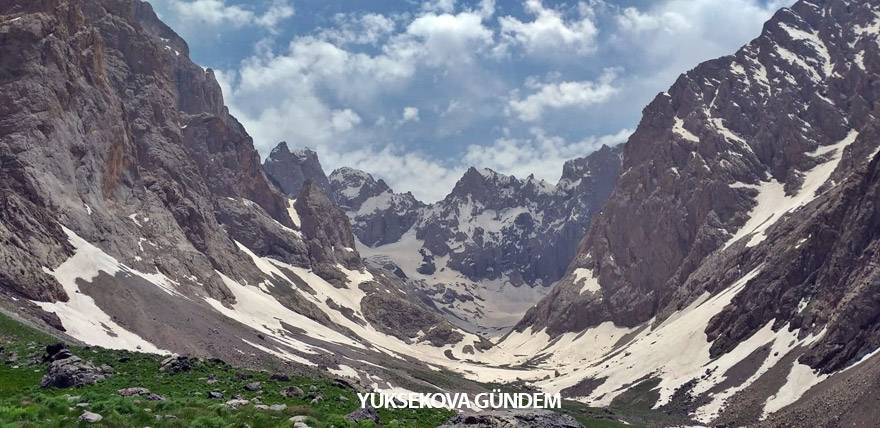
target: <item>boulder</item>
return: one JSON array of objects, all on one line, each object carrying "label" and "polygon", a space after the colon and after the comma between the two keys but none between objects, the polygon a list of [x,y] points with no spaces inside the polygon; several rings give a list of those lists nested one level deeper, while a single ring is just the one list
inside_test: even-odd
[{"label": "boulder", "polygon": [[305,395],[304,391],[300,388],[296,386],[289,386],[289,387],[282,389],[280,392],[281,395],[288,398],[297,397],[301,397]]},{"label": "boulder", "polygon": [[250,401],[246,399],[234,399],[226,401],[225,404],[226,407],[232,409],[236,409],[246,405],[250,404]]},{"label": "boulder", "polygon": [[380,423],[379,422],[379,417],[378,413],[375,408],[369,406],[362,408],[358,409],[350,413],[346,417],[346,419],[355,423],[365,421],[370,421],[376,424]]},{"label": "boulder", "polygon": [[41,387],[46,388],[68,388],[94,384],[105,379],[108,375],[92,364],[81,359],[75,356],[71,356],[67,358],[54,361],[49,365],[47,372],[41,380]]},{"label": "boulder", "polygon": [[150,394],[150,390],[146,388],[140,387],[131,387],[127,388],[124,388],[117,391],[120,396],[126,397],[144,395]]},{"label": "boulder", "polygon": [[85,411],[79,416],[79,421],[87,423],[95,423],[99,422],[104,418],[99,414],[87,411]]},{"label": "boulder", "polygon": [[162,361],[160,365],[160,371],[171,373],[173,374],[188,371],[192,369],[195,362],[196,361],[186,356],[171,356]]}]

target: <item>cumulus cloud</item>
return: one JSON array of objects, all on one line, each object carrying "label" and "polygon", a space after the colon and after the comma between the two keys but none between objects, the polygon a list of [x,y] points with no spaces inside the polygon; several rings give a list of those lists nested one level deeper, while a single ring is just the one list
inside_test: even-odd
[{"label": "cumulus cloud", "polygon": [[462,159],[465,164],[489,168],[507,174],[511,174],[521,178],[533,174],[538,178],[554,183],[560,178],[562,167],[565,161],[587,155],[604,145],[613,146],[623,143],[633,132],[628,129],[623,129],[615,133],[601,136],[591,136],[578,141],[568,141],[562,137],[549,135],[541,128],[532,128],[530,136],[522,138],[500,138],[490,145],[470,145]]},{"label": "cumulus cloud", "polygon": [[617,71],[613,69],[607,69],[597,81],[566,81],[554,83],[530,83],[536,91],[523,99],[513,98],[509,101],[509,108],[517,115],[520,120],[533,122],[539,120],[547,109],[559,109],[569,107],[584,107],[605,102],[620,90],[613,84],[617,76]]},{"label": "cumulus cloud", "polygon": [[422,6],[422,10],[431,12],[450,13],[455,10],[456,0],[431,0],[423,3]]},{"label": "cumulus cloud", "polygon": [[404,107],[402,117],[402,122],[416,122],[420,120],[419,115],[419,109],[411,106],[406,106],[408,107]]},{"label": "cumulus cloud", "polygon": [[772,0],[768,2],[757,0],[669,0],[658,2],[653,2],[647,7],[641,9],[630,7],[621,10],[615,18],[617,29],[609,42],[619,50],[631,52],[631,58],[622,59],[642,62],[645,70],[668,79],[708,59],[731,53],[732,50],[758,35],[764,22],[778,9],[791,4],[794,0]]},{"label": "cumulus cloud", "polygon": [[493,39],[493,31],[486,27],[480,14],[473,12],[462,12],[455,15],[446,13],[442,14],[429,13],[416,18],[407,26],[406,33],[397,39],[388,48],[394,50],[404,50],[419,49],[422,59],[428,64],[449,66],[472,60],[476,55],[492,45]]},{"label": "cumulus cloud", "polygon": [[[525,15],[511,16],[510,2],[496,10],[495,0],[467,1],[436,0],[424,6],[413,4],[408,11],[378,12],[361,9],[340,13],[308,30],[293,29],[264,39],[242,63],[218,73],[229,108],[245,125],[263,154],[281,140],[317,149],[325,167],[355,166],[382,177],[397,190],[412,191],[428,202],[444,196],[468,166],[488,167],[519,176],[534,174],[554,182],[566,160],[588,154],[600,145],[624,141],[646,101],[668,86],[674,77],[702,60],[726,54],[754,36],[779,3],[765,4],[764,0],[664,0],[638,3],[639,8],[626,8],[598,0],[575,3],[523,0]],[[288,0],[232,4],[233,0],[155,0],[170,5],[178,21],[211,23],[222,29],[284,28],[281,22],[294,12]],[[569,120],[576,115],[595,120]],[[558,60],[569,56],[579,61]]]},{"label": "cumulus cloud", "polygon": [[390,145],[377,148],[365,148],[342,152],[319,152],[322,163],[331,169],[341,166],[355,166],[385,180],[398,192],[410,191],[420,200],[429,202],[441,199],[449,192],[465,170],[459,162],[445,162],[423,153],[399,146]]},{"label": "cumulus cloud", "polygon": [[504,16],[499,19],[500,31],[503,42],[496,48],[496,52],[507,52],[511,46],[520,46],[529,54],[542,56],[564,54],[568,55],[573,54],[582,55],[594,52],[596,48],[596,39],[599,32],[593,20],[594,16],[590,7],[583,4],[578,9],[578,16],[573,19],[567,19],[560,10],[545,7],[540,0],[526,0],[524,4],[526,11],[535,18],[531,21],[524,22],[512,16]]},{"label": "cumulus cloud", "polygon": [[328,28],[324,28],[319,31],[318,38],[326,40],[339,45],[353,44],[358,45],[373,45],[378,43],[395,31],[396,25],[394,20],[381,14],[374,13],[356,14],[340,14],[334,16],[334,25]]},{"label": "cumulus cloud", "polygon": [[174,19],[179,22],[194,25],[205,25],[214,26],[229,25],[234,27],[257,26],[272,30],[282,21],[294,15],[294,8],[287,0],[275,0],[270,3],[268,8],[262,13],[258,13],[252,10],[236,5],[226,4],[225,0],[158,0],[174,13]]}]

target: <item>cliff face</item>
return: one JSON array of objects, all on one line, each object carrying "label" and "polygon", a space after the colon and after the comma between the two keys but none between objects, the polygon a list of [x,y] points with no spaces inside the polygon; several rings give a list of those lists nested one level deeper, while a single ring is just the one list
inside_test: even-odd
[{"label": "cliff face", "polygon": [[325,195],[333,195],[328,179],[323,170],[316,153],[308,148],[291,152],[286,142],[280,142],[271,152],[264,162],[262,167],[268,177],[274,181],[283,193],[293,196],[298,195],[308,180],[312,180]]},{"label": "cliff face", "polygon": [[732,55],[705,62],[682,76],[646,108],[638,128],[625,145],[621,176],[604,210],[595,219],[561,283],[520,321],[516,331],[531,335],[605,337],[595,331],[629,334],[602,358],[602,364],[546,383],[588,402],[604,402],[638,382],[653,383],[660,395],[653,407],[694,417],[704,423],[748,425],[763,419],[801,427],[805,419],[792,412],[773,413],[803,397],[828,412],[817,419],[829,423],[845,416],[844,406],[858,406],[877,387],[876,382],[860,382],[852,394],[841,394],[842,370],[871,371],[874,363],[865,362],[880,345],[876,326],[878,306],[876,180],[878,172],[877,80],[880,75],[880,2],[802,1],[775,14],[757,38]]},{"label": "cliff face", "polygon": [[[659,95],[645,110],[640,126],[624,147],[623,173],[608,203],[581,244],[575,268],[589,269],[599,278],[604,298],[593,303],[581,302],[569,317],[550,318],[547,309],[538,308],[528,318],[557,332],[579,329],[599,319],[611,319],[622,325],[638,325],[662,311],[709,255],[722,249],[752,248],[738,239],[751,235],[756,242],[764,238],[763,231],[787,212],[804,204],[834,186],[815,187],[819,178],[838,183],[866,160],[877,144],[871,136],[876,92],[870,86],[876,75],[877,46],[872,33],[866,32],[873,20],[872,5],[830,1],[815,5],[806,1],[779,12],[765,26],[762,35],[731,56],[709,61],[682,75],[668,91]],[[769,209],[761,204],[771,196],[780,202]]]},{"label": "cliff face", "polygon": [[[231,242],[222,233],[214,212],[216,197],[251,198],[278,221],[287,222],[282,198],[269,189],[248,136],[223,107],[221,92],[210,70],[206,71],[187,60],[187,45],[155,17],[148,3],[121,1],[75,3],[62,1],[5,2],[0,7],[7,19],[2,28],[3,110],[2,151],[5,155],[4,174],[15,179],[3,182],[13,190],[4,195],[11,204],[26,204],[29,214],[13,216],[35,227],[7,229],[3,240],[34,243],[11,250],[35,257],[6,257],[4,272],[30,272],[38,281],[12,280],[9,284],[26,297],[44,301],[59,297],[62,291],[35,266],[58,266],[57,248],[64,248],[67,241],[58,224],[63,224],[89,240],[101,241],[127,261],[148,271],[194,273],[207,278],[204,290],[220,299],[228,296],[213,269],[231,271],[241,263]],[[130,242],[136,242],[144,225],[145,238],[156,243],[155,266],[146,266],[135,259],[148,259]],[[236,269],[243,278],[253,274],[246,268]],[[152,221],[146,226],[138,217]]]},{"label": "cliff face", "polygon": [[[189,61],[187,44],[159,20],[148,3],[137,0],[0,1],[0,305],[38,319],[86,343],[108,347],[157,352],[168,351],[220,357],[245,365],[294,363],[335,368],[348,351],[375,362],[388,358],[370,343],[382,339],[401,346],[433,330],[447,332],[426,347],[457,345],[467,338],[422,303],[402,292],[408,285],[377,267],[366,267],[356,250],[348,218],[328,198],[319,185],[301,184],[295,205],[266,177],[250,136],[224,105],[214,74]],[[391,317],[371,313],[379,300],[406,309],[406,316]],[[401,329],[412,319],[417,329]],[[412,364],[396,359],[387,366]]]}]

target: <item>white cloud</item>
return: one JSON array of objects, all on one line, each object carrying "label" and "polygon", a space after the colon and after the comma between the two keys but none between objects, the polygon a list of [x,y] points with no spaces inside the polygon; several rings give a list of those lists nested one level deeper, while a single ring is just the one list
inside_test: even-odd
[{"label": "white cloud", "polygon": [[319,152],[322,164],[330,170],[343,166],[352,166],[365,170],[389,183],[395,191],[400,192],[410,191],[420,200],[429,202],[441,199],[452,189],[457,180],[461,177],[465,170],[459,164],[442,162],[429,156],[410,149],[392,146],[386,146],[378,149],[368,148],[342,152]]},{"label": "white cloud", "polygon": [[294,8],[285,0],[274,0],[269,8],[266,12],[255,19],[255,23],[263,27],[274,31],[278,24],[284,20],[293,16],[295,12]]},{"label": "white cloud", "polygon": [[[295,32],[288,44],[279,47],[271,37],[237,67],[219,75],[229,107],[254,137],[256,147],[264,154],[281,139],[317,149],[326,167],[355,166],[385,178],[396,190],[409,191],[428,201],[443,197],[470,164],[524,177],[532,173],[552,181],[558,178],[564,161],[587,154],[603,143],[622,141],[630,131],[613,131],[634,126],[641,108],[656,93],[665,89],[676,75],[702,60],[733,52],[736,47],[755,36],[774,6],[763,6],[760,0],[659,0],[631,10],[598,0],[575,3],[524,1],[527,17],[495,16],[510,6],[496,10],[494,0],[463,2],[440,1],[399,14],[352,12],[334,15],[327,26],[307,32]],[[271,16],[284,16],[283,2],[259,2],[263,9],[231,5],[231,0],[156,0],[160,2],[208,6],[201,11],[187,10],[187,20],[219,23],[218,28],[244,28],[248,26],[284,25]],[[576,62],[557,62],[560,56],[579,57],[592,54],[588,68]],[[573,114],[582,114],[592,121],[559,121]],[[609,133],[613,135],[579,139],[575,136]],[[607,66],[601,77],[586,73]]]},{"label": "white cloud", "polygon": [[436,14],[430,13],[418,17],[407,26],[406,34],[402,35],[390,48],[407,50],[419,49],[423,60],[427,64],[434,65],[455,66],[463,62],[469,62],[479,53],[493,44],[493,31],[484,25],[482,16],[474,12],[462,12],[456,15],[448,14]]},{"label": "white cloud", "polygon": [[372,45],[376,44],[394,32],[396,28],[396,24],[394,20],[381,14],[373,13],[367,13],[358,15],[346,14],[338,14],[334,16],[334,26],[329,28],[324,28],[319,31],[318,38],[326,40],[338,45],[356,44],[357,45]]},{"label": "white cloud", "polygon": [[779,8],[791,4],[794,0],[773,0],[766,4],[758,0],[669,0],[652,3],[648,7],[640,9],[631,7],[623,9],[615,18],[617,29],[610,42],[622,51],[629,51],[633,60],[643,61],[646,70],[668,77],[670,73],[678,74],[706,60],[730,53],[739,46],[758,36],[764,23]]},{"label": "white cloud", "polygon": [[577,55],[582,55],[594,52],[596,48],[596,39],[599,32],[593,20],[594,16],[590,7],[583,4],[578,9],[578,16],[574,19],[566,20],[561,11],[544,7],[541,0],[526,0],[524,4],[527,12],[534,16],[534,21],[524,22],[512,16],[504,16],[499,19],[500,30],[502,37],[502,43],[496,48],[496,52],[503,53],[507,52],[510,46],[520,46],[529,54],[538,56]]},{"label": "white cloud", "polygon": [[509,101],[509,108],[523,121],[538,121],[547,109],[559,109],[569,107],[584,107],[605,102],[620,90],[614,84],[617,72],[612,69],[607,69],[597,81],[567,81],[555,83],[531,84],[537,91],[524,99],[520,99],[515,96]]},{"label": "white cloud", "polygon": [[201,25],[218,26],[229,25],[234,27],[257,26],[272,30],[282,21],[294,15],[294,9],[287,0],[273,0],[266,11],[261,14],[237,5],[227,5],[225,0],[159,0],[174,13],[173,20],[189,25]]},{"label": "white cloud", "polygon": [[489,168],[505,174],[511,174],[521,178],[532,174],[553,184],[560,178],[563,164],[568,160],[585,156],[604,145],[614,146],[623,143],[633,132],[627,128],[613,134],[589,137],[579,141],[570,142],[560,137],[547,135],[541,128],[532,128],[530,138],[500,138],[491,145],[472,145],[468,147],[463,158],[464,164]]},{"label": "white cloud", "polygon": [[404,107],[402,117],[402,122],[412,122],[410,121],[416,122],[420,120],[419,115],[419,109],[415,107],[408,106]]},{"label": "white cloud", "polygon": [[431,0],[423,3],[422,6],[422,10],[430,12],[451,13],[455,10],[456,0]]},{"label": "white cloud", "polygon": [[361,123],[361,117],[350,109],[344,109],[342,110],[334,110],[331,114],[331,121],[332,128],[335,133],[341,133],[348,132],[356,126]]}]

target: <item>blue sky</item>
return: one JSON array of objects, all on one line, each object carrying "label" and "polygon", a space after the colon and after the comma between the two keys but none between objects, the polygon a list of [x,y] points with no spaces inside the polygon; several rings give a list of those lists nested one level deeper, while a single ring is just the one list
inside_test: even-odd
[{"label": "blue sky", "polygon": [[486,167],[522,177],[532,174],[556,183],[565,160],[585,155],[602,145],[622,143],[638,123],[641,110],[658,93],[664,91],[678,75],[702,61],[730,53],[759,34],[763,23],[780,7],[791,5],[792,0],[586,0],[582,1],[520,0],[349,1],[325,0],[150,0],[162,18],[188,41],[194,61],[217,70],[229,109],[246,127],[263,156],[282,139],[292,147],[310,147],[317,150],[327,172],[341,166],[355,166],[387,180],[397,191],[411,191],[426,202],[442,198],[468,166]]}]

